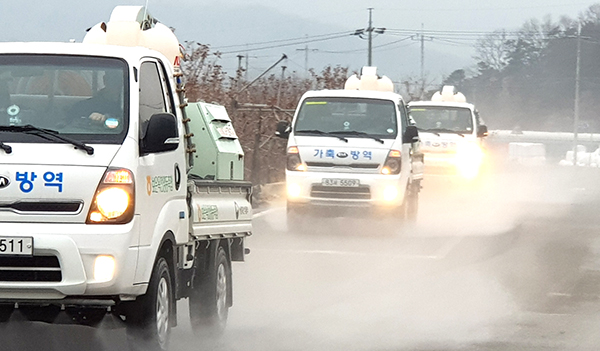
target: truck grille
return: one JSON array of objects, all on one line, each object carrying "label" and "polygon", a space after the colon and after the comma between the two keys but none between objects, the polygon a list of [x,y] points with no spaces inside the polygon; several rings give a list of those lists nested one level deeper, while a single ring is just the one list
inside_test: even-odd
[{"label": "truck grille", "polygon": [[311,191],[311,197],[318,198],[341,199],[363,199],[367,200],[371,198],[369,186],[349,187],[338,187],[318,185],[313,185]]},{"label": "truck grille", "polygon": [[378,169],[380,165],[381,164],[375,163],[357,163],[343,164],[339,164],[327,162],[311,162],[309,161],[305,163],[309,167],[323,167],[327,168],[340,167],[344,168],[367,169]]},{"label": "truck grille", "polygon": [[64,202],[42,202],[34,201],[30,202],[22,201],[8,204],[0,204],[0,210],[5,209],[23,213],[76,213],[80,212],[83,205],[82,201]]},{"label": "truck grille", "polygon": [[25,257],[13,256],[0,257],[0,281],[5,282],[59,282],[63,279],[58,258],[55,256],[23,256]]}]

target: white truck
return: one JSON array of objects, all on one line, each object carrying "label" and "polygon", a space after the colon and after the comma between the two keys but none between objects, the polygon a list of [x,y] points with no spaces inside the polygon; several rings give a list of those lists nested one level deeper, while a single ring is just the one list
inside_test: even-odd
[{"label": "white truck", "polygon": [[288,223],[295,227],[305,221],[307,214],[322,216],[379,216],[415,219],[418,211],[418,198],[423,171],[423,158],[419,150],[419,140],[417,128],[409,123],[406,107],[401,96],[393,92],[393,85],[389,78],[377,76],[375,67],[363,67],[360,79],[355,74],[348,79],[343,90],[331,90],[309,91],[302,96],[292,122],[280,121],[275,134],[288,139],[286,178]]},{"label": "white truck", "polygon": [[252,232],[251,184],[243,180],[243,153],[224,107],[205,103],[186,103],[182,76],[178,69],[180,51],[178,42],[171,30],[155,20],[141,7],[115,7],[109,22],[99,24],[90,30],[82,43],[1,43],[0,51],[0,320],[7,323],[13,313],[20,313],[30,320],[52,322],[64,312],[70,322],[96,326],[110,312],[112,318],[124,322],[133,350],[167,350],[171,327],[177,323],[176,300],[189,298],[191,325],[202,336],[216,335],[223,331],[232,301],[232,261],[243,261],[246,253],[243,240]]},{"label": "white truck", "polygon": [[456,92],[453,86],[444,86],[441,92],[436,92],[430,101],[412,101],[408,104],[410,116],[418,128],[421,139],[421,149],[425,156],[426,163],[425,174],[432,174],[458,176],[467,180],[472,180],[478,176],[485,160],[483,139],[488,133],[487,127],[481,119],[477,110],[473,104],[467,103],[464,94]]}]

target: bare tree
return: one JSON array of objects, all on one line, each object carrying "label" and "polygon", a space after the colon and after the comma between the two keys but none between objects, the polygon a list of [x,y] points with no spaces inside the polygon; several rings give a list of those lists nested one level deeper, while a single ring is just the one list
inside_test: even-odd
[{"label": "bare tree", "polygon": [[508,65],[508,58],[510,50],[507,40],[507,35],[506,30],[502,29],[486,35],[482,38],[478,39],[475,45],[476,54],[473,58],[477,61],[479,66],[483,69],[490,69],[500,71]]}]

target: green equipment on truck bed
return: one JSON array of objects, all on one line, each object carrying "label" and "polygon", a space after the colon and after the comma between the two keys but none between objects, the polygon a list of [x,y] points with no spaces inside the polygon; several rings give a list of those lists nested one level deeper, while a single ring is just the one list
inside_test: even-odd
[{"label": "green equipment on truck bed", "polygon": [[225,180],[244,180],[244,169],[243,150],[224,106],[202,102],[189,103],[185,110],[186,116],[190,119],[189,126],[195,148],[194,158],[191,173],[206,179]]}]

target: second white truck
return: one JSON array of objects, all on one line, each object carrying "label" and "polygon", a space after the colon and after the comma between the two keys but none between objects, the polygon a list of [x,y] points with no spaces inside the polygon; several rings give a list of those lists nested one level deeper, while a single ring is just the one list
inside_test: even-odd
[{"label": "second white truck", "polygon": [[410,124],[406,108],[401,96],[393,92],[393,83],[386,77],[377,77],[375,67],[364,67],[360,78],[354,75],[347,80],[345,89],[310,91],[303,95],[291,124],[285,121],[279,122],[277,135],[288,138],[286,176],[288,223],[294,226],[306,220],[306,215],[333,216],[346,216],[381,215],[414,220],[417,216],[419,191],[423,168],[423,157],[419,150],[419,139],[416,127]]}]

